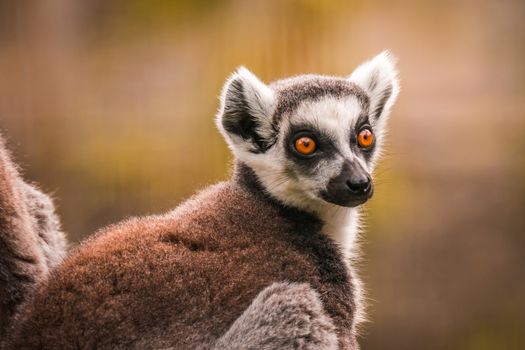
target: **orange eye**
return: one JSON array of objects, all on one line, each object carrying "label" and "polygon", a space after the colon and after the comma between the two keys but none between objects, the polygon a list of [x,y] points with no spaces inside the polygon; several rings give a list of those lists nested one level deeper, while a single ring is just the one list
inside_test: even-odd
[{"label": "orange eye", "polygon": [[358,142],[360,147],[364,148],[368,148],[373,145],[374,140],[374,136],[371,130],[367,129],[364,129],[359,133],[358,138]]},{"label": "orange eye", "polygon": [[312,138],[305,136],[301,137],[299,137],[295,142],[294,147],[295,145],[295,149],[299,154],[306,155],[310,155],[314,152],[316,148],[316,144],[314,140]]}]

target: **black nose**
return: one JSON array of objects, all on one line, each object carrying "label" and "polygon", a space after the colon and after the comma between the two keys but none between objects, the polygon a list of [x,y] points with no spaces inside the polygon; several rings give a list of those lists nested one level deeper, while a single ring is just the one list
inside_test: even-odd
[{"label": "black nose", "polygon": [[373,196],[373,185],[371,177],[359,162],[355,161],[346,161],[343,165],[340,173],[336,176],[330,179],[327,185],[326,190],[320,193],[321,197],[326,201],[340,206],[349,207],[355,207],[364,203]]},{"label": "black nose", "polygon": [[353,176],[349,178],[346,182],[346,186],[349,191],[353,194],[358,195],[362,195],[367,194],[370,192],[371,188],[371,180],[369,176],[361,175],[359,176]]}]

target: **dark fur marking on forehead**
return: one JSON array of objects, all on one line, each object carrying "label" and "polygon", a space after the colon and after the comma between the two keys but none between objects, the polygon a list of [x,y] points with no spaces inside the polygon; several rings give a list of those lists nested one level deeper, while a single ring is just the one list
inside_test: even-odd
[{"label": "dark fur marking on forehead", "polygon": [[303,101],[316,101],[326,96],[332,96],[338,98],[350,96],[355,96],[364,109],[368,109],[369,102],[369,98],[365,91],[353,82],[340,78],[334,78],[318,76],[304,76],[300,77],[288,79],[274,83],[270,86],[276,91],[277,99],[277,104],[274,116],[275,119],[280,119],[284,114],[294,112]]}]

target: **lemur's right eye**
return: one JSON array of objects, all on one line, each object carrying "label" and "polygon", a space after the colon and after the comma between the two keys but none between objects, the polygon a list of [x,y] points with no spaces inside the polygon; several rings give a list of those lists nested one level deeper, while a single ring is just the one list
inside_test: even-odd
[{"label": "lemur's right eye", "polygon": [[316,142],[311,138],[307,136],[303,136],[298,138],[297,138],[294,143],[295,150],[300,154],[303,155],[311,155],[316,149]]}]

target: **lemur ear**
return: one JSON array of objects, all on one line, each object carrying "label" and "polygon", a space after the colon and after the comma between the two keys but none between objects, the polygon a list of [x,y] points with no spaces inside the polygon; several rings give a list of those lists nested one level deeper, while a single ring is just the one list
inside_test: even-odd
[{"label": "lemur ear", "polygon": [[392,106],[397,98],[400,89],[395,64],[395,59],[388,51],[384,51],[372,59],[362,64],[356,68],[349,78],[349,80],[356,83],[366,91],[370,99],[370,112],[371,122],[380,123],[386,119]]},{"label": "lemur ear", "polygon": [[240,147],[243,149],[253,153],[261,153],[267,150],[271,146],[276,135],[276,132],[272,126],[272,116],[275,105],[275,97],[273,91],[246,68],[240,67],[225,83],[221,97],[221,105],[216,120],[217,125],[234,151]]}]

